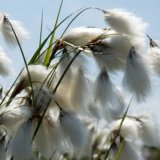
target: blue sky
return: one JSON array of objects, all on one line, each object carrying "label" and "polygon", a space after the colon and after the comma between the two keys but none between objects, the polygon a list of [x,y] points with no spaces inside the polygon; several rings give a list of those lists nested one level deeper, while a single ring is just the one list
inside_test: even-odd
[{"label": "blue sky", "polygon": [[[30,33],[30,40],[24,43],[23,47],[27,58],[31,57],[32,54],[36,48],[38,43],[39,33],[41,15],[42,7],[44,11],[44,38],[52,28],[57,12],[60,2],[60,0],[38,0],[40,1],[29,0],[25,1],[21,0],[1,0],[0,11],[8,13],[13,19],[17,19],[23,22],[26,27]],[[107,1],[103,0],[87,0],[89,1],[83,0],[64,0],[63,8],[61,14],[61,18],[63,18],[72,12],[84,6],[95,6],[103,9],[116,8],[124,8],[130,10],[143,18],[147,22],[150,24],[148,31],[149,35],[156,39],[160,39],[160,29],[159,14],[158,16],[159,11],[160,1],[158,0],[147,1],[145,0],[133,0],[135,1],[127,0],[111,0]],[[92,26],[105,26],[102,15],[99,11],[89,10],[81,15],[73,24],[71,27],[78,26],[83,26],[87,25]],[[11,49],[7,49],[8,53],[14,58],[19,56],[16,50]],[[61,27],[58,33],[62,33],[63,27]],[[3,40],[0,46],[4,46]],[[9,48],[6,45],[5,48]]]},{"label": "blue sky", "polygon": [[[28,60],[34,52],[38,45],[39,33],[40,28],[41,12],[43,8],[44,14],[44,29],[43,38],[47,35],[52,28],[57,12],[60,2],[60,0],[26,0],[28,1],[22,0],[1,0],[0,11],[8,13],[12,18],[22,21],[23,23],[30,33],[30,40],[26,41],[23,45],[24,52]],[[146,1],[148,0],[133,0],[135,1],[127,0],[87,0],[89,1],[83,0],[64,0],[63,8],[61,14],[61,18],[65,17],[72,12],[84,6],[95,6],[103,9],[118,8],[124,8],[129,10],[135,13],[144,19],[148,24],[149,22],[148,34],[155,39],[160,39],[160,18],[159,20],[160,1],[158,0]],[[73,24],[71,27],[80,26],[105,26],[105,24],[101,13],[97,11],[89,10],[81,15]],[[18,49],[11,48],[6,45],[3,41],[0,35],[0,44],[7,52],[9,57],[11,57],[13,61],[13,65],[16,70],[20,70],[23,66],[23,62],[20,53]],[[159,104],[158,101],[158,94],[160,91],[157,87],[156,83],[157,83],[159,79],[154,82],[154,95],[150,98],[146,104],[141,104],[143,109],[143,106],[150,106],[157,108]],[[0,82],[7,86],[13,81],[13,78],[6,78],[8,79],[0,78]],[[56,36],[58,36],[63,31],[64,27],[63,25],[59,30]],[[148,107],[151,111],[152,109]]]}]

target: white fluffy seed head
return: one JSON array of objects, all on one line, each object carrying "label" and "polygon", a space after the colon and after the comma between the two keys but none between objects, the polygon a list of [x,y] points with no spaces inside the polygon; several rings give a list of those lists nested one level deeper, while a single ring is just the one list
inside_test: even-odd
[{"label": "white fluffy seed head", "polygon": [[124,59],[126,59],[131,48],[131,45],[129,41],[126,37],[121,35],[116,32],[110,33],[108,31],[108,36],[104,39],[103,39],[101,43],[105,45],[106,46],[108,46],[108,53],[110,53],[123,60]]},{"label": "white fluffy seed head", "polygon": [[146,35],[145,35],[148,24],[144,22],[143,21],[142,19],[133,13],[131,12],[120,9],[111,9],[113,10],[108,10],[105,14],[105,19],[106,21],[112,28],[125,37],[126,37],[131,44],[131,46],[134,46],[138,52],[140,52],[144,51],[146,39]]},{"label": "white fluffy seed head", "polygon": [[157,75],[160,75],[160,48],[158,47],[152,47],[148,49],[148,50],[147,61],[148,59],[150,66],[151,64],[151,67],[156,74],[157,72]]},{"label": "white fluffy seed head", "polygon": [[11,74],[12,72],[13,74],[13,69],[11,67],[11,61],[7,56],[3,49],[0,47],[0,75],[5,76],[7,76]]},{"label": "white fluffy seed head", "polygon": [[[46,159],[50,159],[56,151],[60,151],[62,149],[61,147],[61,143],[63,138],[60,131],[59,124],[56,119],[57,114],[59,114],[59,111],[55,111],[56,110],[51,111],[50,108],[49,108],[45,116],[35,137],[34,142],[35,146],[40,153],[42,157],[44,157]],[[33,123],[34,128],[35,130],[39,121],[34,121],[34,125]],[[56,112],[56,115],[54,115],[55,113]]]},{"label": "white fluffy seed head", "polygon": [[[139,138],[139,126],[140,126],[139,122],[134,119],[129,119],[131,118],[126,117],[122,124],[122,126],[120,132],[120,136],[122,136],[125,140],[134,142],[136,140]],[[120,120],[114,121],[111,125],[111,133],[112,131],[116,131],[118,130],[121,123],[122,119],[118,119]]]},{"label": "white fluffy seed head", "polygon": [[120,35],[116,31],[109,29],[111,30],[106,31],[104,35],[103,33],[103,36],[92,43],[91,42],[88,46],[93,53],[95,59],[100,67],[101,68],[105,67],[105,66],[110,70],[121,69],[124,67],[124,63],[129,51],[131,46],[130,45],[130,44],[126,38]]},{"label": "white fluffy seed head", "polygon": [[94,102],[96,103],[98,100],[102,105],[103,107],[104,105],[105,107],[106,103],[111,103],[112,105],[113,101],[112,101],[114,96],[113,85],[109,78],[109,75],[106,69],[107,68],[103,68],[99,74],[96,80],[95,85],[95,98]]},{"label": "white fluffy seed head", "polygon": [[40,85],[38,85],[34,87],[34,108],[35,106],[34,111],[39,113],[45,110],[48,106],[52,99],[52,95],[50,91],[44,86],[43,87]]},{"label": "white fluffy seed head", "polygon": [[117,70],[120,70],[124,68],[124,63],[122,59],[122,61],[117,57],[116,56],[114,53],[114,51],[109,49],[110,50],[106,50],[107,52],[107,54],[103,54],[99,53],[94,54],[95,61],[96,61],[100,69],[104,68],[102,67],[107,67],[109,71],[113,71],[113,72]]},{"label": "white fluffy seed head", "polygon": [[10,143],[9,145],[9,149],[10,153],[13,157],[16,160],[27,160],[33,158],[32,147],[31,148],[32,134],[32,127],[31,122],[27,121],[28,122],[23,122],[19,127],[16,133],[15,137],[12,138]]},{"label": "white fluffy seed head", "polygon": [[95,43],[96,44],[89,45],[89,47],[93,53],[94,56],[100,67],[101,67],[107,66],[108,69],[112,71],[113,70],[124,70],[127,58],[132,46],[134,46],[134,47],[138,53],[142,53],[144,51],[145,45],[145,36],[140,37],[136,37],[128,35],[123,35],[118,33],[113,30],[109,30],[105,35],[106,37]]},{"label": "white fluffy seed head", "polygon": [[[142,154],[141,152],[142,148],[141,146],[137,144],[132,142],[124,141],[124,142],[120,155],[118,159],[121,160],[143,160]],[[120,144],[119,144],[114,148],[112,148],[110,156],[111,159],[116,159],[117,154],[119,150]]]},{"label": "white fluffy seed head", "polygon": [[10,25],[10,22],[20,42],[22,42],[24,40],[29,38],[29,35],[25,28],[24,28],[22,23],[18,21],[14,20],[7,19],[9,18],[4,14],[1,13],[0,16],[0,30],[2,33],[4,38],[8,45],[9,44],[13,46],[17,44],[17,42],[14,34]]},{"label": "white fluffy seed head", "polygon": [[125,74],[123,79],[123,83],[124,87],[126,87],[130,92],[134,94],[137,100],[140,101],[145,100],[146,96],[150,93],[151,89],[150,79],[148,73],[147,67],[142,56],[138,55],[133,47],[132,47],[129,54],[127,61],[126,69]]},{"label": "white fluffy seed head", "polygon": [[114,96],[112,101],[113,101],[112,105],[109,105],[108,108],[109,109],[112,120],[115,119],[115,120],[122,116],[123,115],[124,115],[126,104],[124,98],[125,98],[122,92],[122,91],[117,88],[115,88],[114,91]]},{"label": "white fluffy seed head", "polygon": [[[58,68],[58,72],[59,76],[63,76],[62,75],[69,64],[72,59],[71,55],[64,51],[62,54]],[[69,79],[72,73],[72,72],[71,68],[69,68],[64,78],[67,80]]]},{"label": "white fluffy seed head", "polygon": [[106,10],[108,11],[104,14],[105,20],[113,29],[120,33],[125,34],[136,36],[142,36],[146,33],[145,32],[147,25],[142,19],[133,13],[128,11],[126,11],[122,9],[109,9],[111,10]]},{"label": "white fluffy seed head", "polygon": [[150,146],[159,147],[160,145],[159,129],[158,126],[157,127],[155,123],[150,120],[145,120],[147,121],[143,121],[141,127],[141,135],[140,135],[142,140],[145,145]]},{"label": "white fluffy seed head", "polygon": [[[43,84],[45,82],[47,83],[49,79],[50,75],[46,81],[46,79],[50,72],[50,70],[48,70],[45,66],[41,65],[29,65],[28,68],[30,75],[32,84],[34,85],[35,84]],[[26,69],[25,68],[21,75],[20,80],[21,82],[21,80],[25,82],[23,82],[24,87],[29,86],[30,84],[28,73]]]},{"label": "white fluffy seed head", "polygon": [[158,123],[154,121],[153,117],[147,112],[143,112],[141,113],[133,116],[138,119],[139,119],[140,125],[139,131],[140,133],[140,138],[144,145],[149,146],[155,147],[159,147],[160,145],[159,127]]},{"label": "white fluffy seed head", "polygon": [[67,140],[68,139],[70,141],[73,146],[75,151],[79,150],[79,149],[83,148],[86,143],[86,131],[84,126],[80,120],[76,117],[75,113],[69,112],[62,110],[60,114],[60,120],[61,128],[63,133]]},{"label": "white fluffy seed head", "polygon": [[77,109],[81,111],[83,111],[85,109],[87,100],[88,100],[87,98],[88,94],[87,94],[88,92],[87,87],[88,89],[86,78],[84,73],[82,69],[80,67],[77,71],[77,73],[75,75],[74,81],[71,89],[70,98],[70,102],[73,108]]},{"label": "white fluffy seed head", "polygon": [[6,130],[7,130],[8,134],[14,135],[15,132],[20,123],[25,122],[23,121],[27,121],[31,118],[32,114],[30,109],[29,106],[19,106],[19,103],[11,103],[10,106],[7,107],[7,110],[5,107],[2,111],[1,109],[2,115],[0,118],[0,121],[1,125],[5,126]]},{"label": "white fluffy seed head", "polygon": [[105,29],[100,28],[88,27],[78,27],[76,28],[75,28],[71,30],[67,33],[64,36],[62,40],[63,40],[76,46],[81,46],[85,45],[89,42],[93,40],[102,34],[105,33]]}]

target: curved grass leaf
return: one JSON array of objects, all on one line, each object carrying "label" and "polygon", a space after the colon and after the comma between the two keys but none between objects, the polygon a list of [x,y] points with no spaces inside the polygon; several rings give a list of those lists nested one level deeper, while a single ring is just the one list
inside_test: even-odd
[{"label": "curved grass leaf", "polygon": [[54,31],[51,36],[51,37],[48,50],[45,57],[43,64],[46,65],[47,65],[50,59],[51,54],[52,50],[52,47],[50,47],[52,44],[54,40],[56,29],[58,22],[60,14],[62,8],[63,0],[61,0],[61,2],[58,13],[56,19],[56,21],[54,25],[54,30],[53,28]]},{"label": "curved grass leaf", "polygon": [[123,139],[125,138],[123,138],[120,144],[117,155],[116,156],[115,160],[119,160],[120,155],[124,145],[125,140]]},{"label": "curved grass leaf", "polygon": [[[81,8],[74,12],[69,15],[62,20],[49,34],[41,44],[36,51],[29,62],[29,64],[34,64],[37,57],[41,51],[42,49],[45,45],[48,40],[52,35],[52,33],[54,33],[57,28],[64,22],[73,15],[75,14],[84,8],[83,6],[82,8]],[[50,45],[48,48],[51,47]]]},{"label": "curved grass leaf", "polygon": [[[52,93],[54,94],[57,90],[60,84],[68,70],[76,58],[81,52],[81,51],[80,49],[72,59],[68,65],[60,78],[60,79],[57,84]],[[33,135],[32,139],[32,143],[39,129],[44,117],[46,112],[48,109],[49,105],[48,105],[43,112],[41,118],[40,118],[36,128]]]},{"label": "curved grass leaf", "polygon": [[105,155],[105,160],[107,159],[111,150],[114,145],[116,140],[120,133],[121,129],[121,128],[126,117],[131,104],[133,97],[131,97],[131,99],[125,112],[122,118],[121,122],[119,126],[119,128],[115,136],[114,137],[112,142],[110,146]]},{"label": "curved grass leaf", "polygon": [[[42,38],[43,28],[43,10],[42,8],[41,21],[40,29],[40,33],[39,37],[40,35],[39,40],[39,46],[40,46],[42,42]],[[37,60],[37,63],[40,64],[40,56],[39,57]],[[38,54],[40,55],[40,53]]]},{"label": "curved grass leaf", "polygon": [[[11,28],[16,39],[18,45],[23,59],[27,72],[29,80],[30,86],[33,94],[33,88],[31,80],[31,77],[29,71],[27,62],[22,48],[20,42],[14,29],[11,23],[7,17],[5,17],[9,24]],[[32,97],[34,101],[34,96],[32,93]]]}]

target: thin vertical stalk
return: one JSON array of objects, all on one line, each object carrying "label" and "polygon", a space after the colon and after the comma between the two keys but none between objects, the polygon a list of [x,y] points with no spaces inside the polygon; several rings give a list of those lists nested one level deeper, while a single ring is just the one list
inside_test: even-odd
[{"label": "thin vertical stalk", "polygon": [[113,147],[116,140],[120,133],[121,129],[122,126],[126,116],[127,116],[128,111],[132,101],[133,97],[132,97],[126,110],[122,118],[121,122],[119,126],[119,128],[115,136],[114,137],[112,142],[109,148],[106,153],[104,160],[106,160],[107,159],[112,148]]},{"label": "thin vertical stalk", "polygon": [[[50,41],[49,46],[51,46],[54,40],[55,34],[55,33],[57,26],[60,14],[62,8],[63,0],[61,0],[61,2],[58,13],[56,19],[56,21],[54,25],[54,32],[52,33]],[[45,59],[43,64],[46,65],[47,65],[50,59],[51,54],[52,50],[52,47],[49,47],[47,52],[46,55]]]},{"label": "thin vertical stalk", "polygon": [[9,24],[10,25],[14,35],[18,44],[19,48],[21,52],[22,57],[26,68],[29,80],[30,86],[31,86],[32,94],[33,102],[34,100],[33,88],[31,78],[29,71],[27,62],[22,48],[20,42],[14,29],[11,23],[7,17],[3,17],[7,19],[6,20]]}]

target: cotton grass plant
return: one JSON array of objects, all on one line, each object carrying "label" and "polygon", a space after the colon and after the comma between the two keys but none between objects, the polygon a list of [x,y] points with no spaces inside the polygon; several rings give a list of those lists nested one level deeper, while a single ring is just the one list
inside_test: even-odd
[{"label": "cotton grass plant", "polygon": [[[43,25],[43,13],[42,15],[39,46],[31,58],[27,63],[21,44],[23,40],[28,38],[28,34],[21,22],[15,20],[11,20],[9,16],[4,13],[0,13],[0,30],[7,44],[19,47],[24,63],[24,67],[9,90],[5,92],[1,86],[0,128],[0,159],[3,160],[119,160],[146,160],[151,156],[149,150],[152,148],[159,149],[160,145],[160,139],[157,124],[149,113],[141,113],[133,115],[127,113],[133,100],[139,103],[146,101],[152,89],[149,65],[158,75],[160,63],[158,60],[160,52],[159,45],[150,38],[150,45],[148,49],[148,54],[145,54],[146,50],[146,30],[147,24],[138,16],[128,11],[119,9],[104,10],[93,7],[82,8],[76,12],[72,13],[60,22],[59,17],[61,12],[63,1],[62,0],[59,9],[54,27],[48,36],[42,41]],[[107,25],[105,28],[91,27],[79,27],[68,30],[69,27],[78,17],[82,13],[93,9],[102,14]],[[7,76],[12,73],[11,60],[1,47],[0,52],[0,76]],[[123,75],[121,89],[113,83],[112,74],[119,72]],[[60,38],[55,37],[56,32],[62,23],[70,18],[73,18],[66,27]],[[93,70],[99,70],[91,76],[90,69],[91,62],[95,63]],[[148,156],[143,152],[144,148],[148,148]],[[129,94],[132,100],[129,100],[125,94]]]}]

